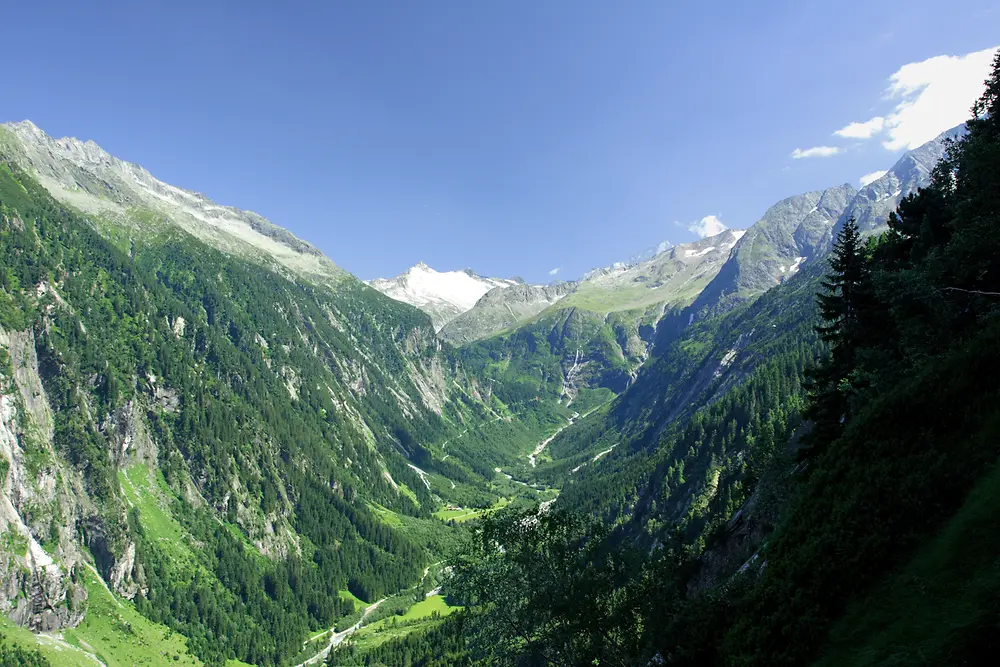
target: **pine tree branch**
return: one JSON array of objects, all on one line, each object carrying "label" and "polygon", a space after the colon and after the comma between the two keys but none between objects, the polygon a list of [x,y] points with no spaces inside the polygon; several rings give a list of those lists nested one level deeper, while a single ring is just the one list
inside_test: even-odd
[{"label": "pine tree branch", "polygon": [[996,296],[1000,296],[1000,292],[994,292],[975,290],[970,290],[954,287],[946,287],[942,290],[949,291],[957,291],[966,293],[983,295]]}]

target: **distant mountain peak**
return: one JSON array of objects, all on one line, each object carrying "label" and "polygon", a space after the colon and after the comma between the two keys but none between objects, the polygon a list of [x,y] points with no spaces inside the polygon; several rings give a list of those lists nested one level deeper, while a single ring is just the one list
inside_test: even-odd
[{"label": "distant mountain peak", "polygon": [[440,329],[446,324],[459,315],[471,309],[479,299],[492,289],[509,287],[518,284],[517,280],[482,277],[470,269],[440,272],[421,261],[391,279],[380,278],[369,281],[370,286],[393,299],[415,306],[430,315],[436,330]]},{"label": "distant mountain peak", "polygon": [[630,257],[628,263],[633,264],[650,259],[676,246],[668,240],[664,240],[654,247],[648,248],[646,250],[636,253]]},{"label": "distant mountain peak", "polygon": [[657,246],[635,254],[626,262],[616,262],[608,266],[595,268],[585,273],[581,281],[593,280],[602,277],[624,272],[655,260],[668,253],[672,253],[671,257],[678,259],[697,257],[705,255],[719,247],[725,246],[726,251],[730,250],[743,235],[745,230],[727,229],[717,234],[694,241],[675,245],[668,241],[663,241]]}]

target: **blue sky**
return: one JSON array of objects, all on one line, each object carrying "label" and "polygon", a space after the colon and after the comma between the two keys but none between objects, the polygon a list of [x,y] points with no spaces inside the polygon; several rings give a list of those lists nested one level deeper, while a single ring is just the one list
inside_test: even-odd
[{"label": "blue sky", "polygon": [[[942,4],[930,1],[715,3],[547,1],[305,2],[40,2],[5,6],[0,120],[31,119],[51,135],[93,139],[114,155],[139,163],[167,182],[204,193],[221,203],[255,210],[318,246],[339,264],[363,278],[393,275],[421,260],[440,270],[470,267],[481,273],[546,281],[552,268],[568,279],[667,240],[677,243],[697,238],[688,227],[712,214],[728,227],[746,227],[783,196],[860,179],[861,175],[890,167],[905,145],[969,92],[956,82],[968,77],[967,61],[940,61],[899,69],[940,55],[963,55],[997,46],[1000,11],[995,0]],[[885,94],[898,70],[895,96]]]}]

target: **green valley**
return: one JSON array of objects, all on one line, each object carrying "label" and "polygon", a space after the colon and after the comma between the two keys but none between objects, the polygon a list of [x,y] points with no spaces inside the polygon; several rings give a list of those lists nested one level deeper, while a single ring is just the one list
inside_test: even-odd
[{"label": "green valley", "polygon": [[[391,279],[361,280],[310,243],[259,215],[170,184],[88,141],[54,138],[30,121],[0,124],[0,667],[207,665],[217,667],[493,667],[685,665],[732,667],[977,664],[998,647],[1000,407],[1000,54],[995,54],[984,90],[965,124],[900,145],[889,169],[864,175],[859,190],[848,183],[804,192],[758,208],[744,229],[727,229],[714,214],[682,227],[699,240],[660,246],[566,282],[557,264],[544,284],[418,264]],[[788,160],[846,154],[858,147],[797,148]],[[860,141],[870,125],[854,122],[833,136]],[[903,120],[868,120],[889,138]],[[461,210],[460,197],[449,193],[440,208]],[[335,201],[322,214],[343,225]]]}]

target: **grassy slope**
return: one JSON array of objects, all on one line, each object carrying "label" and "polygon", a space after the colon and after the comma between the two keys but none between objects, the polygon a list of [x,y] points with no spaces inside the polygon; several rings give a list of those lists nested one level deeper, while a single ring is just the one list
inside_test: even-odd
[{"label": "grassy slope", "polygon": [[635,310],[639,311],[664,303],[680,304],[692,301],[710,280],[703,278],[685,285],[681,290],[671,282],[658,288],[650,288],[643,284],[625,286],[583,283],[578,290],[569,294],[552,307],[561,309],[575,307],[606,315],[612,312]]},{"label": "grassy slope", "polygon": [[441,619],[461,609],[461,607],[449,605],[443,595],[433,595],[413,605],[401,616],[390,616],[364,627],[356,633],[352,639],[355,646],[361,651],[373,648],[393,639],[404,637],[415,632],[422,632],[439,623]]},{"label": "grassy slope", "polygon": [[[136,611],[130,602],[117,600],[102,584],[92,571],[85,570],[85,581],[88,594],[88,612],[80,626],[52,635],[34,635],[25,629],[14,626],[5,618],[0,618],[0,626],[9,639],[26,647],[36,648],[55,665],[62,667],[94,667],[102,662],[110,667],[138,665],[201,665],[200,661],[188,653],[185,639],[164,626],[151,622]],[[233,661],[228,664],[235,667],[241,663]]]},{"label": "grassy slope", "polygon": [[479,518],[485,514],[502,508],[506,506],[510,503],[510,499],[506,498],[500,498],[493,506],[487,509],[468,508],[452,509],[441,509],[434,513],[434,517],[446,522],[453,520],[459,523]]},{"label": "grassy slope", "polygon": [[195,564],[194,555],[190,550],[186,532],[170,513],[166,506],[166,500],[171,494],[158,472],[154,478],[144,464],[134,464],[118,472],[119,481],[129,506],[137,509],[144,532],[153,540],[179,564],[190,565]]},{"label": "grassy slope", "polygon": [[362,600],[349,591],[345,590],[342,590],[338,592],[341,599],[345,600],[349,600],[353,601],[356,607],[361,608],[367,607],[370,603]]},{"label": "grassy slope", "polygon": [[997,649],[1000,626],[1000,514],[996,500],[1000,497],[1000,466],[1000,462],[975,487],[960,510],[931,543],[926,545],[902,570],[890,577],[863,602],[853,605],[833,629],[824,658],[817,664],[821,667],[848,665],[868,666],[883,665],[892,666],[973,664],[978,652]]},{"label": "grassy slope", "polygon": [[[24,646],[36,646],[55,665],[70,667],[92,667],[100,661],[108,665],[200,665],[200,661],[188,652],[185,638],[165,627],[150,621],[136,611],[130,602],[118,600],[107,590],[93,571],[84,570],[85,582],[88,593],[88,610],[80,626],[55,635],[34,635],[26,630],[12,626],[4,619],[0,619],[6,634]],[[118,474],[127,499],[138,511],[145,531],[156,540],[180,563],[193,564],[194,558],[188,547],[183,529],[166,510],[148,469],[143,465],[134,465]]]}]

